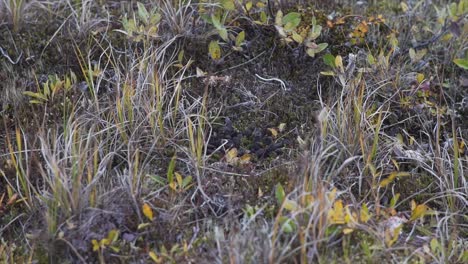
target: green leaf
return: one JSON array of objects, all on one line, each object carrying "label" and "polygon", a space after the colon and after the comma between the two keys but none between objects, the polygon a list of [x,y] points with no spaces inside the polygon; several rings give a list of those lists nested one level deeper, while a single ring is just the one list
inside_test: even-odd
[{"label": "green leaf", "polygon": [[318,44],[318,47],[316,53],[318,53],[324,50],[328,47],[328,43],[322,43]]},{"label": "green leaf", "polygon": [[317,47],[314,48],[308,48],[306,51],[307,54],[312,57],[315,57],[315,54],[320,52],[327,48],[328,47],[328,43],[321,43],[315,46]]},{"label": "green leaf", "polygon": [[174,171],[176,163],[176,155],[174,155],[169,163],[167,173],[167,179],[169,183],[175,182],[174,181]]},{"label": "green leaf", "polygon": [[314,40],[320,36],[322,28],[322,26],[318,25],[314,25],[311,29],[308,35],[308,38],[312,40]]},{"label": "green leaf", "polygon": [[120,250],[120,248],[116,246],[111,246],[113,245],[109,246],[115,253],[118,253]]},{"label": "green leaf", "polygon": [[466,70],[468,70],[468,59],[454,59],[453,62],[458,66]]},{"label": "green leaf", "polygon": [[45,101],[47,101],[47,97],[44,95],[40,93],[35,93],[30,91],[26,91],[22,93],[24,94],[31,97]]},{"label": "green leaf", "polygon": [[30,100],[29,103],[34,104],[43,104],[44,102],[45,101],[35,100]]},{"label": "green leaf", "polygon": [[286,31],[290,31],[294,29],[299,25],[301,21],[301,17],[300,13],[294,12],[290,12],[292,13],[289,13],[283,17],[282,22]]},{"label": "green leaf", "polygon": [[184,51],[183,48],[180,52],[179,50],[178,57],[178,62],[181,63],[183,62],[184,55]]},{"label": "green leaf", "polygon": [[275,195],[277,201],[280,206],[283,202],[285,198],[285,192],[281,184],[279,182],[276,186]]},{"label": "green leaf", "polygon": [[458,8],[457,4],[454,2],[452,2],[449,6],[448,10],[449,12],[450,17],[456,17]]},{"label": "green leaf", "polygon": [[220,28],[222,29],[217,29],[218,33],[223,40],[227,42],[228,40],[228,33],[226,28]]},{"label": "green leaf", "polygon": [[211,41],[209,45],[209,53],[212,59],[215,60],[219,60],[221,57],[221,48],[218,42],[219,41]]},{"label": "green leaf", "polygon": [[162,17],[160,13],[155,13],[151,15],[150,20],[150,25],[155,25],[159,23]]},{"label": "green leaf", "polygon": [[316,51],[315,53],[315,49],[309,48],[306,50],[306,53],[311,57],[315,57]]},{"label": "green leaf", "polygon": [[231,11],[235,9],[234,1],[232,0],[222,0],[221,3],[224,9],[229,10]]},{"label": "green leaf", "polygon": [[396,193],[392,198],[390,202],[390,207],[393,208],[395,207],[397,202],[398,202],[400,195],[400,193]]},{"label": "green leaf", "polygon": [[248,13],[249,10],[250,11],[253,6],[253,3],[251,2],[247,2],[245,5],[245,7]]},{"label": "green leaf", "polygon": [[147,10],[143,4],[139,2],[137,2],[138,11],[138,15],[141,20],[147,25],[148,23],[149,14]]},{"label": "green leaf", "polygon": [[325,76],[335,76],[335,73],[332,71],[327,71],[323,72],[321,72],[319,73]]},{"label": "green leaf", "polygon": [[264,24],[266,24],[268,20],[266,13],[263,11],[261,11],[260,14],[260,22]]},{"label": "green leaf", "polygon": [[235,45],[238,47],[240,47],[245,39],[245,33],[246,32],[242,31],[236,36],[235,43]]},{"label": "green leaf", "polygon": [[300,44],[304,41],[303,40],[302,36],[295,32],[293,32],[292,37],[293,40]]},{"label": "green leaf", "polygon": [[117,240],[119,236],[119,230],[115,229],[111,229],[113,230],[110,230],[108,234],[107,239],[112,243],[116,241],[117,241]]},{"label": "green leaf", "polygon": [[323,56],[323,60],[325,64],[333,68],[335,68],[336,67],[335,62],[335,58],[332,54],[328,53]]},{"label": "green leaf", "polygon": [[211,16],[211,20],[215,28],[219,30],[223,29],[224,27],[221,23],[219,17],[213,14]]},{"label": "green leaf", "polygon": [[283,26],[283,14],[281,10],[278,10],[278,11],[275,17],[275,25],[280,27]]},{"label": "green leaf", "polygon": [[296,211],[298,207],[298,205],[295,201],[287,199],[285,199],[283,207],[287,210],[293,212],[291,211]]},{"label": "green leaf", "polygon": [[439,249],[440,245],[437,239],[435,238],[434,238],[430,241],[430,245],[432,253],[437,254],[438,254]]},{"label": "green leaf", "polygon": [[370,65],[374,65],[376,62],[376,61],[373,55],[369,53],[367,56],[367,60]]},{"label": "green leaf", "polygon": [[184,178],[182,183],[182,187],[185,188],[192,182],[192,176],[188,176]]},{"label": "green leaf", "polygon": [[281,216],[280,221],[282,224],[282,231],[286,233],[291,233],[295,230],[297,226],[296,225],[292,220],[292,219],[286,217],[282,217]]}]

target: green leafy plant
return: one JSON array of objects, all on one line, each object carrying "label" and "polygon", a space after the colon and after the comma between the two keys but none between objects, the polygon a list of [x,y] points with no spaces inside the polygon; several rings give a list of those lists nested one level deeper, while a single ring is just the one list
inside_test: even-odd
[{"label": "green leafy plant", "polygon": [[109,248],[116,253],[120,252],[120,248],[118,244],[119,232],[118,230],[114,229],[109,231],[108,236],[99,240],[94,239],[90,242],[92,242],[92,249],[94,252],[98,252],[99,256],[100,263],[105,263],[103,253],[107,248]]},{"label": "green leafy plant", "polygon": [[155,263],[178,263],[177,259],[179,258],[187,255],[189,251],[189,247],[186,241],[183,241],[182,245],[180,244],[173,244],[169,251],[164,245],[160,246],[158,254],[157,252],[152,250],[148,254],[151,260]]},{"label": "green leafy plant", "polygon": [[66,76],[62,81],[57,75],[50,75],[47,81],[42,85],[42,89],[39,84],[37,92],[28,91],[22,92],[27,96],[31,97],[30,104],[46,104],[49,100],[53,100],[56,95],[62,90],[66,93],[70,91],[72,84],[76,83],[76,76],[71,72],[70,76]]},{"label": "green leafy plant", "polygon": [[276,15],[275,22],[275,27],[278,33],[282,39],[288,43],[295,42],[299,44],[303,44],[306,50],[306,53],[311,57],[315,57],[316,54],[324,50],[328,47],[328,43],[321,43],[317,44],[316,39],[320,37],[322,30],[322,26],[318,25],[315,17],[312,18],[310,28],[308,32],[303,30],[299,32],[298,27],[301,23],[302,19],[301,14],[297,12],[291,12],[284,16],[281,10],[279,10]]},{"label": "green leafy plant", "polygon": [[137,2],[137,15],[132,18],[128,18],[126,14],[123,18],[122,21],[123,30],[114,30],[127,35],[129,39],[135,42],[140,42],[146,39],[146,40],[153,39],[157,38],[158,26],[160,21],[162,17],[157,8],[153,8],[152,10],[148,11],[143,3]]}]

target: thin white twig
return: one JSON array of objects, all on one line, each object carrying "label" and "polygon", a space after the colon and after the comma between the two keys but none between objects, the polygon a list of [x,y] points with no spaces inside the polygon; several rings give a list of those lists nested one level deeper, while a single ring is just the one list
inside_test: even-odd
[{"label": "thin white twig", "polygon": [[15,64],[14,65],[18,63],[22,56],[22,54],[21,52],[16,61],[13,61],[9,55],[7,53],[1,46],[0,48],[0,52],[4,58],[5,57],[11,64]]},{"label": "thin white twig", "polygon": [[282,80],[278,78],[264,78],[260,76],[257,74],[255,74],[256,77],[262,80],[267,82],[274,81],[280,82],[281,85],[283,90],[286,91],[288,91],[288,87],[287,89],[285,82]]}]

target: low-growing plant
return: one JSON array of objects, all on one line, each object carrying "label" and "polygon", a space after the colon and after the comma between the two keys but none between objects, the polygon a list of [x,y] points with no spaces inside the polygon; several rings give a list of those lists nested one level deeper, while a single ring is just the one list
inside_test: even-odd
[{"label": "low-growing plant", "polygon": [[158,27],[162,17],[161,13],[160,13],[156,7],[149,11],[146,9],[145,5],[140,2],[137,2],[137,12],[133,14],[133,17],[128,18],[126,14],[122,19],[123,30],[116,29],[116,31],[125,34],[129,40],[136,42],[154,40],[158,38]]},{"label": "low-growing plant", "polygon": [[299,30],[298,27],[301,24],[302,18],[301,14],[297,12],[291,12],[283,16],[282,10],[279,10],[276,15],[275,20],[275,27],[280,37],[287,43],[295,42],[299,44],[303,44],[306,50],[306,53],[311,57],[315,57],[315,53],[316,54],[324,50],[328,47],[328,43],[322,43],[316,44],[316,39],[320,37],[322,30],[322,26],[318,25],[315,17],[312,17],[311,24],[306,26],[305,29]]},{"label": "low-growing plant", "polygon": [[42,84],[37,83],[37,92],[27,91],[23,93],[31,98],[30,103],[33,104],[44,104],[52,100],[56,97],[59,92],[63,92],[65,98],[70,91],[72,87],[72,85],[76,83],[76,76],[72,71],[69,76],[67,75],[61,80],[57,74],[48,76],[48,80]]}]

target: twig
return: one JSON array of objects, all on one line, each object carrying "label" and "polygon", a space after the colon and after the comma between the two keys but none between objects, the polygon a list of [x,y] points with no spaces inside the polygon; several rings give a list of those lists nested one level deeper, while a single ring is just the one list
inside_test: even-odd
[{"label": "twig", "polygon": [[289,91],[288,90],[284,81],[278,78],[264,78],[260,76],[257,74],[255,74],[256,77],[262,80],[267,82],[274,81],[280,82],[281,85],[283,90],[285,91]]},{"label": "twig", "polygon": [[22,52],[21,52],[16,61],[13,61],[9,55],[7,53],[1,46],[0,48],[0,53],[1,53],[3,57],[7,58],[7,59],[10,63],[15,65],[16,64],[18,63],[22,56]]}]

